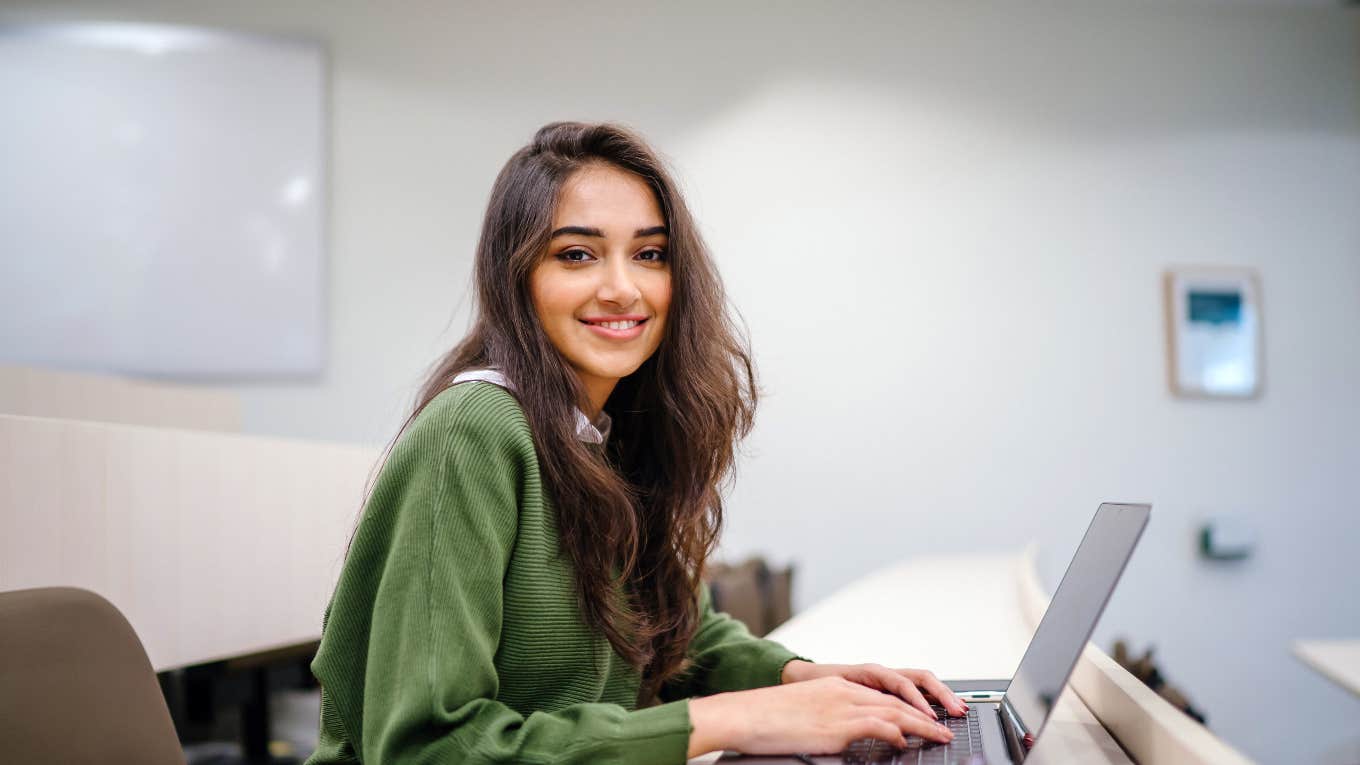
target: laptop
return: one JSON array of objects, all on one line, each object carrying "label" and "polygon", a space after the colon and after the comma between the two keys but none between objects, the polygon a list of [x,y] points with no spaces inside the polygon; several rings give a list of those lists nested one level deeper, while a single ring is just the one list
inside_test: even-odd
[{"label": "laptop", "polygon": [[851,763],[891,765],[924,765],[931,762],[946,765],[997,765],[1021,763],[1041,738],[1044,726],[1124,569],[1150,516],[1150,505],[1106,503],[1098,508],[1014,675],[1010,680],[945,681],[971,707],[966,717],[951,718],[936,704],[936,712],[955,735],[947,745],[908,736],[908,749],[898,749],[885,741],[863,739],[853,742],[845,752],[835,755],[750,756],[727,754],[720,759],[750,763],[824,765]]}]

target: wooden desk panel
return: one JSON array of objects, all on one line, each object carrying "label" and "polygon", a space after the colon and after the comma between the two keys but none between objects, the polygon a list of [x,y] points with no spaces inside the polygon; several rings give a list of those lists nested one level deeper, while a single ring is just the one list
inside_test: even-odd
[{"label": "wooden desk panel", "polygon": [[31,367],[0,365],[0,413],[24,416],[120,423],[161,427],[236,432],[240,430],[242,418],[239,397],[230,390],[204,385],[175,384],[106,374],[82,373]]},{"label": "wooden desk panel", "polygon": [[1330,680],[1354,694],[1360,697],[1360,639],[1348,640],[1298,640],[1293,643],[1293,652],[1296,657]]},{"label": "wooden desk panel", "polygon": [[374,450],[345,445],[275,439],[212,432],[0,415],[0,590],[61,585],[84,587],[107,597],[130,619],[158,671],[319,640],[322,614],[340,570],[348,537],[358,517],[363,489],[378,456]]}]

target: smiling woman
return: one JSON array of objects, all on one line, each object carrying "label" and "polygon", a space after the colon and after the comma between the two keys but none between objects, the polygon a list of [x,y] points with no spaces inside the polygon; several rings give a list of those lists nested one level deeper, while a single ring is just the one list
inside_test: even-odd
[{"label": "smiling woman", "polygon": [[436,365],[374,483],[326,615],[322,641],[312,669],[322,686],[321,744],[309,763],[482,762],[675,763],[720,748],[756,752],[836,752],[854,738],[871,735],[905,745],[906,732],[945,741],[950,735],[934,721],[925,692],[959,715],[965,707],[928,672],[868,666],[813,665],[713,609],[699,579],[722,523],[721,483],[729,476],[736,442],[750,430],[756,398],[750,352],[729,318],[721,283],[684,203],[664,168],[641,138],[618,126],[554,122],[511,158],[494,184],[476,255],[477,317],[469,335]]},{"label": "smiling woman", "polygon": [[656,351],[662,340],[671,297],[671,274],[667,256],[668,232],[656,195],[641,177],[603,163],[588,165],[569,178],[561,190],[554,216],[552,236],[546,257],[534,269],[529,280],[536,314],[546,334],[579,376],[593,414],[600,411],[619,380],[635,372]]}]

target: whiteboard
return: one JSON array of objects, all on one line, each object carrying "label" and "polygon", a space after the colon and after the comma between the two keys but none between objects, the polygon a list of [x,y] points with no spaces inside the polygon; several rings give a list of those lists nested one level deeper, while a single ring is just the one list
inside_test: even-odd
[{"label": "whiteboard", "polygon": [[163,377],[216,378],[316,375],[324,365],[325,59],[317,43],[176,26],[120,23],[0,25],[0,222],[0,361]]}]

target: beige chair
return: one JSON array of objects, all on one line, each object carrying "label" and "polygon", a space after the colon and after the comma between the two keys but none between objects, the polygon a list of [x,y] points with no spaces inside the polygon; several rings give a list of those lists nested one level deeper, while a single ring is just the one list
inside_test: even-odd
[{"label": "beige chair", "polygon": [[711,563],[706,567],[705,578],[709,585],[714,609],[726,613],[744,623],[754,636],[763,636],[789,619],[792,615],[791,600],[792,567],[771,570],[763,558],[754,557],[738,564]]},{"label": "beige chair", "polygon": [[78,765],[98,763],[106,765],[183,765],[185,760],[164,698],[140,639],[116,607],[98,595],[82,589],[59,587],[0,592],[0,760],[28,765]]}]

